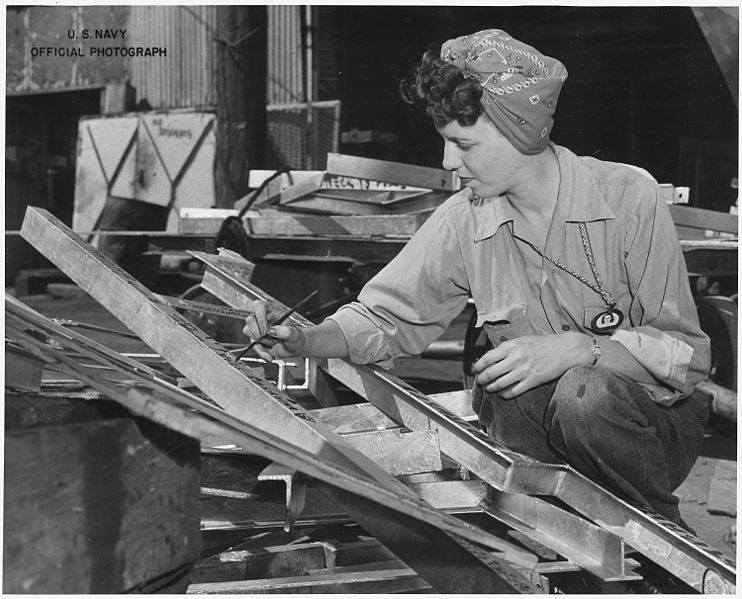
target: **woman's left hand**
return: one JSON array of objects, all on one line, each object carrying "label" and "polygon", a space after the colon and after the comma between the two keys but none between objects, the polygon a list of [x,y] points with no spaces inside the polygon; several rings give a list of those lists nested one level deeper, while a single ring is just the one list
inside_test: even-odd
[{"label": "woman's left hand", "polygon": [[497,392],[502,398],[510,399],[538,386],[556,379],[573,367],[591,365],[593,361],[591,336],[580,333],[565,333],[563,334],[537,335],[526,336],[506,341],[488,352],[474,364],[472,368],[477,384],[489,392]]}]

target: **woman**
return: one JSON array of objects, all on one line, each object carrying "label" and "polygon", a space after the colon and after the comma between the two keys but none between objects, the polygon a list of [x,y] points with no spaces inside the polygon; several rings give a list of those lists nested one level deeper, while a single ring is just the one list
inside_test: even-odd
[{"label": "woman", "polygon": [[[475,364],[474,406],[487,433],[514,449],[545,461],[565,461],[611,491],[684,526],[673,491],[683,481],[698,455],[708,414],[705,402],[690,395],[695,385],[706,377],[709,366],[709,341],[699,328],[684,261],[671,217],[655,181],[640,169],[578,156],[549,141],[558,96],[568,73],[562,64],[498,30],[487,30],[445,42],[439,57],[429,51],[402,88],[403,99],[426,110],[444,141],[443,167],[458,174],[464,188],[439,207],[394,260],[363,288],[357,302],[344,307],[319,325],[306,329],[278,326],[270,330],[277,340],[257,347],[265,359],[294,355],[349,358],[353,362],[390,367],[395,356],[420,354],[463,309],[470,295],[475,301],[479,320],[494,347]],[[258,301],[243,331],[253,339],[260,335],[278,315]]]}]

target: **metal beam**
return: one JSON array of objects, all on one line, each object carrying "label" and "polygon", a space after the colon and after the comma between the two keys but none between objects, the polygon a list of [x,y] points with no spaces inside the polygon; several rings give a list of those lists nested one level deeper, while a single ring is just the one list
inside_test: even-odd
[{"label": "metal beam", "polygon": [[271,480],[284,482],[286,488],[285,497],[286,516],[284,526],[284,531],[289,532],[296,521],[304,509],[306,501],[306,482],[303,476],[293,468],[288,468],[279,463],[272,463],[261,472],[258,476],[259,481]]},{"label": "metal beam", "polygon": [[451,192],[457,190],[459,186],[458,177],[453,173],[445,170],[354,156],[332,153],[327,154],[327,175],[344,176],[363,179]]}]

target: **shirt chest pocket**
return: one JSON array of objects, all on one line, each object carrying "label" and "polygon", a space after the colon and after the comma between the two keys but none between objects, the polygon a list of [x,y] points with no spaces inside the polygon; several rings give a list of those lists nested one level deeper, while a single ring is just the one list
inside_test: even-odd
[{"label": "shirt chest pocket", "polygon": [[524,301],[500,307],[487,311],[478,311],[477,318],[477,327],[483,326],[488,338],[495,348],[504,341],[535,333],[527,314],[527,305]]}]

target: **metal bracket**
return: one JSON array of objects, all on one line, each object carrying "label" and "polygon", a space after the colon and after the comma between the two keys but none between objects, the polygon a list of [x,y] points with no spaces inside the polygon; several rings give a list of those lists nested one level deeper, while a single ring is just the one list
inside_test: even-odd
[{"label": "metal bracket", "polygon": [[277,463],[272,463],[261,472],[258,476],[258,481],[280,481],[285,483],[285,496],[286,512],[284,530],[289,533],[292,529],[293,525],[301,514],[305,506],[306,496],[306,481],[302,474],[296,470]]}]

